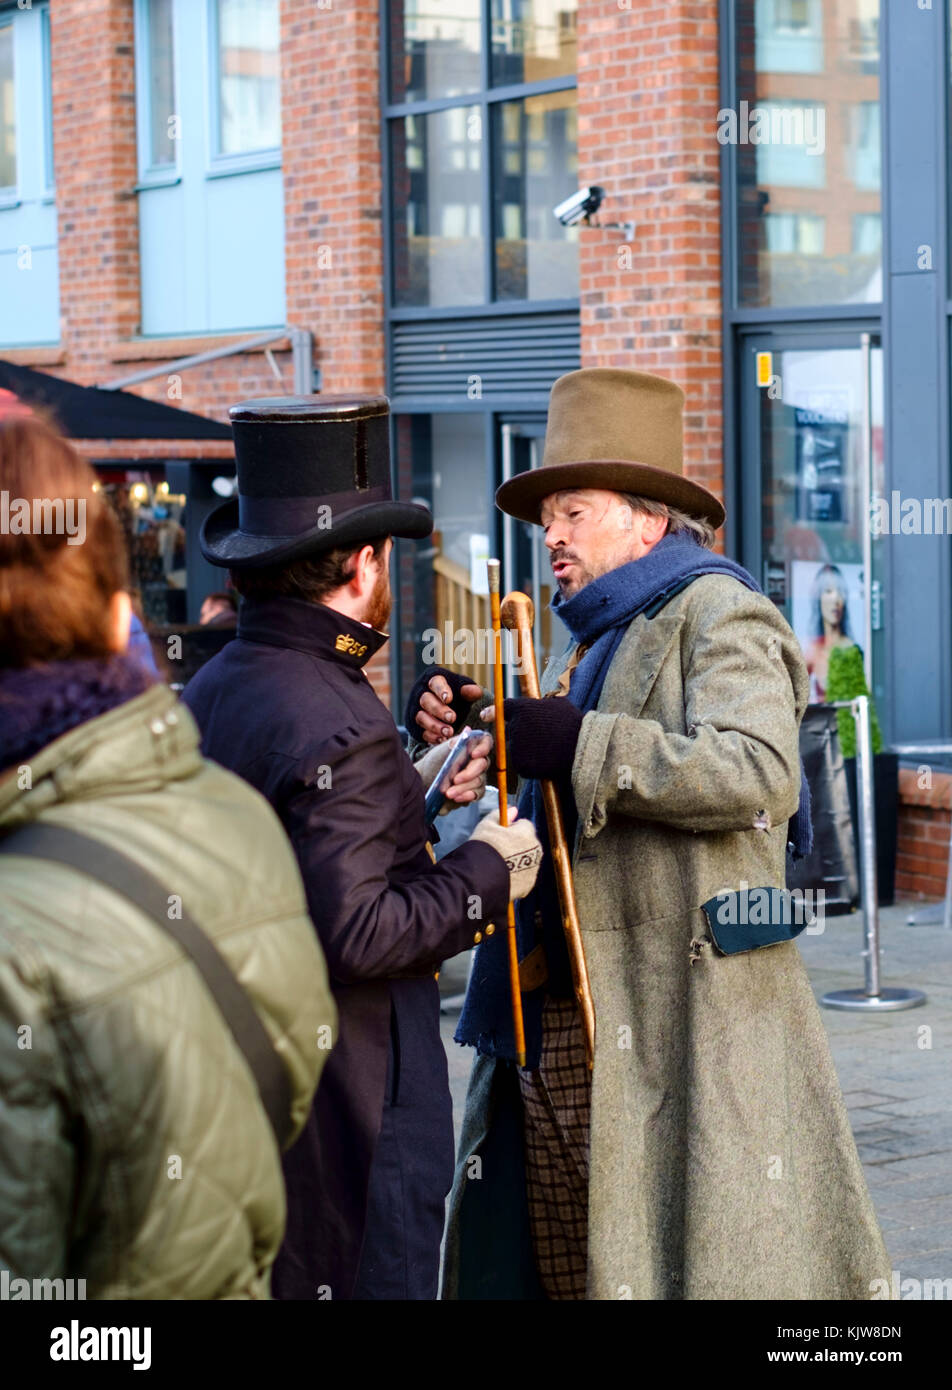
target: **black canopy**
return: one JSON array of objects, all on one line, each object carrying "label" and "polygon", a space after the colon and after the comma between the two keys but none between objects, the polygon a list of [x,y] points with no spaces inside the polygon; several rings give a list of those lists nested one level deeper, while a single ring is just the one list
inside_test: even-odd
[{"label": "black canopy", "polygon": [[190,412],[152,401],[124,391],[82,386],[35,370],[0,360],[0,388],[10,391],[26,404],[40,406],[49,411],[59,428],[71,439],[145,439],[232,440],[230,427]]}]

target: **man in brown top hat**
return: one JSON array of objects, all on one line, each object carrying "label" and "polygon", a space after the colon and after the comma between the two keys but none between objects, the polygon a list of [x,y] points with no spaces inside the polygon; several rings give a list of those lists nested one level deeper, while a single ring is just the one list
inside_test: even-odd
[{"label": "man in brown top hat", "polygon": [[[394,722],[362,671],[384,642],[391,605],[388,562],[393,536],[423,537],[433,528],[429,511],[391,498],[387,400],[330,396],[253,401],[232,408],[240,496],[208,517],[201,532],[205,558],[229,568],[242,599],[236,639],[202,668],[183,696],[202,728],[205,753],[253,783],[276,809],[296,850],[316,928],[324,950],[338,1011],[337,1037],[316,1036],[314,1048],[333,1046],[312,1114],[284,1163],[288,1192],[288,1229],[274,1272],[274,1294],[281,1299],[425,1299],[435,1297],[445,1199],[452,1178],[453,1134],[446,1059],[440,1036],[438,990],[434,975],[443,960],[472,946],[534,882],[542,851],[527,819],[502,829],[497,814],[483,819],[468,841],[435,864],[427,851],[423,787],[436,768],[418,776],[404,750]],[[482,755],[457,780],[451,799],[472,800],[487,764]]]},{"label": "man in brown top hat", "polygon": [[[596,369],[563,376],[552,391],[543,466],[504,483],[496,497],[504,512],[542,527],[559,591],[552,604],[575,640],[544,675],[542,700],[506,700],[509,762],[521,776],[520,812],[540,816],[539,779],[553,779],[563,807],[597,1027],[593,1074],[588,1074],[553,877],[546,857],[534,892],[517,905],[521,957],[544,955],[548,977],[524,997],[528,1067],[515,1068],[504,981],[492,942],[480,945],[456,1039],[477,1049],[451,1206],[443,1296],[464,1298],[635,1299],[863,1298],[889,1268],[811,989],[792,938],[808,920],[784,892],[788,846],[805,853],[811,837],[798,750],[798,728],[809,690],[803,659],[790,626],[748,573],[711,550],[725,511],[718,498],[682,474],[682,391],[672,382],[641,373]],[[412,715],[427,741],[436,741],[450,711],[431,689]],[[438,672],[432,686],[452,687],[448,672]]]}]

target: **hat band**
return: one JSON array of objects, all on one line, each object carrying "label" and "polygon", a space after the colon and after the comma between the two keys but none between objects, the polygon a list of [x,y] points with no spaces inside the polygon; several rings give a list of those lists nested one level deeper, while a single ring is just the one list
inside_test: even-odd
[{"label": "hat band", "polygon": [[248,536],[282,538],[300,535],[319,529],[332,530],[338,518],[369,503],[388,502],[392,500],[389,486],[384,484],[358,491],[348,491],[312,496],[282,498],[238,496],[239,530]]}]

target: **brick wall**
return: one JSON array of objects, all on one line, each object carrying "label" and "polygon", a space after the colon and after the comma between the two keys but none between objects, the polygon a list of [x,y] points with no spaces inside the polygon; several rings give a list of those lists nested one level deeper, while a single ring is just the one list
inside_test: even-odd
[{"label": "brick wall", "polygon": [[716,0],[632,1],[630,8],[620,8],[619,0],[585,0],[579,7],[579,183],[603,185],[609,194],[598,216],[602,221],[634,221],[634,236],[626,242],[622,230],[580,229],[582,366],[620,366],[670,376],[685,389],[685,472],[723,498],[721,314],[719,196],[717,9]]},{"label": "brick wall", "polygon": [[54,0],[50,9],[54,154],[59,243],[61,332],[72,378],[85,384],[96,380],[107,344],[135,332],[139,315],[139,271],[136,184],[135,93],[132,0]]},{"label": "brick wall", "polygon": [[383,393],[385,382],[378,37],[378,0],[354,0],[327,8],[285,0],[282,6],[282,115],[286,226],[286,281],[289,322],[314,331],[324,392]]},{"label": "brick wall", "polygon": [[900,805],[896,888],[900,896],[940,898],[945,894],[949,858],[950,816],[952,809],[952,775],[932,773],[930,786],[919,786],[921,779],[916,769],[901,767],[899,775]]},{"label": "brick wall", "polygon": [[[42,349],[5,352],[8,358],[91,386],[230,341],[225,337],[140,341],[138,221],[133,0],[51,0],[50,19],[55,179],[59,240],[61,331],[59,351]],[[280,383],[265,353],[242,354],[184,372],[173,381],[166,374],[132,389],[141,395],[225,421],[229,404],[249,396],[290,392],[293,382],[288,343],[271,358],[281,375]],[[146,444],[145,454],[162,453]]]}]

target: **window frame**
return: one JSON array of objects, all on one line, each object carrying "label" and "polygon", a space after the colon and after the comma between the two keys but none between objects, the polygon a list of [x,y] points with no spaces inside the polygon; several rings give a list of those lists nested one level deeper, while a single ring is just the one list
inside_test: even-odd
[{"label": "window frame", "polygon": [[0,32],[8,28],[11,33],[11,49],[13,64],[14,137],[16,142],[15,163],[16,172],[14,184],[0,185],[0,209],[15,208],[21,203],[20,189],[21,162],[19,148],[18,94],[15,27],[16,11],[0,9]]},{"label": "window frame", "polygon": [[[742,326],[828,322],[835,323],[883,319],[883,301],[814,302],[792,305],[751,305],[741,299],[739,278],[740,254],[738,200],[740,187],[738,176],[737,145],[723,143],[720,150],[721,238],[721,289],[726,346]],[[741,98],[737,58],[737,17],[735,0],[718,0],[719,92],[720,109],[737,109]],[[881,167],[880,211],[885,220],[888,194],[885,106],[887,99],[886,72],[881,38],[878,71],[879,85]],[[725,346],[725,400],[734,388],[734,368]],[[725,453],[735,445],[734,421],[725,415]],[[885,275],[889,253],[883,226],[882,264]],[[728,546],[731,542],[731,515],[729,511],[727,527]],[[885,1],[881,0],[880,35]]]},{"label": "window frame", "polygon": [[[281,167],[283,142],[259,150],[229,154],[221,153],[220,90],[219,32],[218,16],[219,0],[206,0],[205,11],[207,41],[206,56],[208,78],[206,112],[207,146],[207,159],[206,178],[217,178]],[[280,23],[280,3],[277,11]],[[279,80],[279,104],[281,95]]]},{"label": "window frame", "polygon": [[[149,22],[149,9],[151,0],[134,0],[134,27],[138,187],[153,188],[173,185],[181,182],[181,164],[180,141],[174,142],[174,159],[166,164],[154,165],[151,158],[153,141],[151,99],[151,48]],[[173,94],[177,106],[178,76],[175,0],[172,0]]]},{"label": "window frame", "polygon": [[50,7],[47,0],[40,8],[41,43],[42,94],[44,128],[43,133],[44,172],[43,179],[43,201],[55,202],[55,172],[52,83],[52,50],[50,20]]},{"label": "window frame", "polygon": [[[429,318],[451,318],[578,310],[579,296],[545,300],[496,299],[494,176],[492,109],[503,102],[578,88],[577,73],[535,82],[492,85],[492,0],[481,0],[480,26],[481,30],[480,87],[456,96],[394,102],[391,87],[391,0],[381,0],[379,31],[379,87],[380,93],[385,311],[387,322]],[[444,305],[397,305],[394,301],[393,233],[395,223],[393,197],[392,125],[410,115],[424,116],[453,107],[475,107],[481,115],[481,179],[480,198],[483,232],[483,299],[475,303]]]}]

